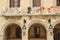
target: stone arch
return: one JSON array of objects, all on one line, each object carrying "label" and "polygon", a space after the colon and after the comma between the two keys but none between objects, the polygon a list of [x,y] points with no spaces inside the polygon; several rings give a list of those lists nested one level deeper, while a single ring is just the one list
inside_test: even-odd
[{"label": "stone arch", "polygon": [[[15,39],[21,40],[22,38],[22,31],[20,26],[16,24],[11,24],[7,26],[6,27],[4,31],[4,40],[11,40],[9,39],[13,40],[17,40]],[[19,32],[18,33],[18,31],[19,31]],[[12,36],[11,37],[11,35],[12,35]]]},{"label": "stone arch", "polygon": [[[3,39],[6,39],[4,38],[5,34],[4,36],[5,32],[5,31],[9,25],[15,24],[19,26],[21,28],[22,26],[22,24],[17,20],[7,20],[3,26],[1,30],[2,31]],[[21,30],[22,30],[23,29],[21,29]]]},{"label": "stone arch", "polygon": [[47,32],[48,27],[47,29],[48,25],[46,24],[49,24],[40,20],[32,20],[27,24],[28,28],[27,26],[28,29],[26,30],[29,30],[30,26],[35,23],[38,23],[43,25]]},{"label": "stone arch", "polygon": [[57,23],[54,27],[53,31],[54,37],[53,35],[54,39],[55,40],[60,40],[60,23]]},{"label": "stone arch", "polygon": [[[45,30],[44,34],[45,32],[45,36],[46,38],[44,40],[47,40],[47,36],[47,32],[45,28],[46,25],[44,26],[43,22],[39,20],[34,20],[36,21],[31,21],[29,25],[27,26],[29,26],[28,31],[28,40],[42,40],[44,39],[38,39],[40,38],[36,39],[29,39],[29,32],[32,26],[34,27],[34,23],[35,25],[39,25],[39,27],[42,26],[41,28],[43,28],[43,32]],[[33,30],[32,29],[32,31],[33,31]]]},{"label": "stone arch", "polygon": [[56,21],[52,23],[53,28],[58,24],[60,23],[60,19],[56,20]]},{"label": "stone arch", "polygon": [[[5,36],[4,40],[8,40],[6,39],[10,40],[14,39],[14,40],[18,39],[18,40],[22,39],[22,31],[19,25],[15,24],[10,24],[12,25],[8,25],[6,29],[5,27],[4,38]],[[9,37],[8,35],[9,33]],[[11,36],[12,34],[13,36]],[[9,30],[11,31],[8,31]],[[19,32],[18,33],[18,31],[19,31]],[[19,33],[20,33],[20,34],[19,35]],[[14,34],[15,34],[16,35],[14,35]],[[18,36],[17,37],[17,35],[18,35]]]},{"label": "stone arch", "polygon": [[4,35],[4,30],[8,27],[5,27],[12,24],[16,24],[19,25],[22,29],[22,24],[17,20],[7,20],[3,25],[1,30],[3,33]]}]

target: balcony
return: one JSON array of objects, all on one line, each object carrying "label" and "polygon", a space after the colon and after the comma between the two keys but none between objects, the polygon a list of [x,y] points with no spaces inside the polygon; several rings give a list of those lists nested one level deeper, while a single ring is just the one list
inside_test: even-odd
[{"label": "balcony", "polygon": [[[55,9],[50,10],[49,8],[49,10],[45,9],[44,10],[42,9],[37,10],[32,8],[32,10],[28,8],[28,11],[26,7],[25,9],[23,8],[7,8],[4,10],[2,15],[5,16],[24,16],[25,15],[30,16],[41,15],[59,15],[60,14],[58,11],[57,13],[54,11]],[[58,14],[58,13],[59,13],[59,14]]]},{"label": "balcony", "polygon": [[19,16],[21,12],[21,8],[6,8],[3,12],[3,14],[1,15],[8,16]]},{"label": "balcony", "polygon": [[41,13],[36,13],[35,9],[34,11],[30,11],[28,14],[28,10],[25,8],[26,9],[18,8],[6,8],[3,12],[3,14],[1,15],[8,16],[18,16],[29,15],[39,15]]}]

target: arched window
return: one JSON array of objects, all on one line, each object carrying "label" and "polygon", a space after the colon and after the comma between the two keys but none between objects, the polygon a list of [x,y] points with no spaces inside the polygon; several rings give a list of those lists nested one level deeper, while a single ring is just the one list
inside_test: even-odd
[{"label": "arched window", "polygon": [[53,31],[54,35],[54,40],[60,40],[60,23],[59,23],[57,24],[56,24]]},{"label": "arched window", "polygon": [[10,0],[10,7],[20,7],[20,0]]},{"label": "arched window", "polygon": [[19,25],[15,24],[14,24],[7,26],[7,27],[5,31],[5,36],[4,37],[5,39],[3,40],[18,40],[16,39],[21,40],[22,38],[22,31]]},{"label": "arched window", "polygon": [[30,27],[28,31],[28,40],[46,40],[47,39],[46,36],[46,31],[43,25],[38,23],[34,23],[36,24],[32,24]]},{"label": "arched window", "polygon": [[57,6],[60,6],[60,0],[57,0]]},{"label": "arched window", "polygon": [[33,7],[40,7],[41,5],[41,0],[33,0]]}]

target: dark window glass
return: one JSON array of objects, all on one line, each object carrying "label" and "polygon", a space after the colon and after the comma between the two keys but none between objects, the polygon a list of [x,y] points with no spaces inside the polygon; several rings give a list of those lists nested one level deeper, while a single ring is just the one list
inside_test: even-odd
[{"label": "dark window glass", "polygon": [[34,27],[34,32],[35,38],[39,38],[39,33],[40,35],[39,31],[39,27]]}]

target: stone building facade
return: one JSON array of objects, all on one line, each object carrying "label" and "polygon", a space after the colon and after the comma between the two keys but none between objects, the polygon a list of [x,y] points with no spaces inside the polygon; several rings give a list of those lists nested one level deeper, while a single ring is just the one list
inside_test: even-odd
[{"label": "stone building facade", "polygon": [[[60,9],[59,5],[60,3],[57,2],[57,0],[35,0],[36,4],[35,3],[33,7],[33,0],[20,0],[17,2],[16,3],[17,0],[15,0],[15,3],[14,0],[13,1],[9,0],[0,0],[0,40],[60,40],[60,18],[59,9]],[[37,9],[41,8],[44,7],[42,8],[46,10],[42,11],[40,9],[40,11]],[[53,8],[51,11],[50,7]],[[21,4],[16,4],[19,2]],[[31,6],[32,8],[34,10],[31,10]],[[11,2],[11,6],[10,4]],[[60,2],[59,0],[58,1]]]}]

